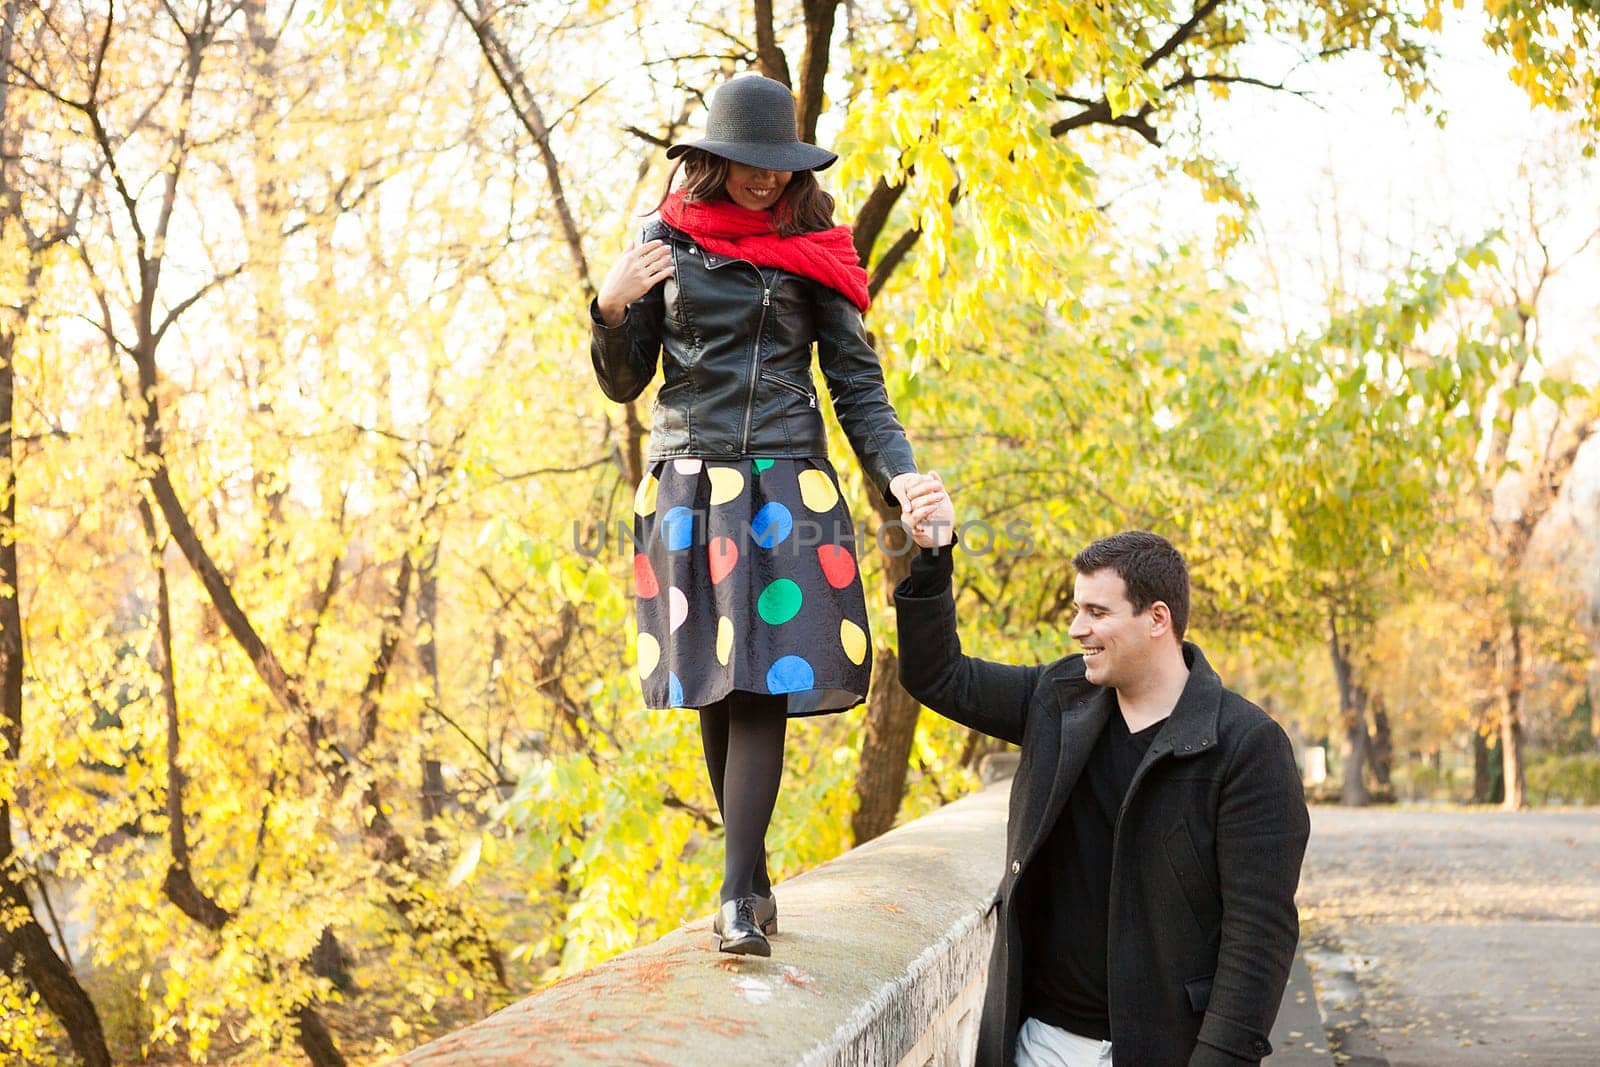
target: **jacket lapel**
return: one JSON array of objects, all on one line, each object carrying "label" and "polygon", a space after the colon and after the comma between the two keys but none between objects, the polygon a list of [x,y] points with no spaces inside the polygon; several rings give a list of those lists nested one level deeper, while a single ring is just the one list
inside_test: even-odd
[{"label": "jacket lapel", "polygon": [[[1059,734],[1055,764],[1043,808],[1026,824],[1024,837],[1012,839],[1024,841],[1023,864],[1030,862],[1055,824],[1111,714],[1119,714],[1115,691],[1098,687],[1087,699],[1064,698],[1058,714]],[[1182,647],[1191,674],[1168,722],[1150,746],[1135,773],[1123,803],[1124,810],[1152,765],[1165,757],[1190,758],[1216,750],[1222,683],[1198,647],[1186,641]],[[1083,683],[1081,677],[1060,681]]]},{"label": "jacket lapel", "polygon": [[1115,692],[1098,688],[1090,698],[1062,706],[1058,716],[1059,730],[1058,748],[1049,792],[1039,818],[1029,828],[1029,837],[1024,863],[1031,860],[1055,824],[1109,717],[1116,709]]}]

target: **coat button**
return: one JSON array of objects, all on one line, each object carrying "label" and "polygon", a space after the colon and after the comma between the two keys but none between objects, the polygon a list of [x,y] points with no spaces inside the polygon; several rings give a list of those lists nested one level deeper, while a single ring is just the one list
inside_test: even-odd
[{"label": "coat button", "polygon": [[1258,1039],[1252,1043],[1252,1051],[1260,1055],[1264,1056],[1271,1051],[1271,1045],[1266,1041]]},{"label": "coat button", "polygon": [[1011,872],[1014,876],[1020,873],[1020,861],[1013,861],[1011,865]]},{"label": "coat button", "polygon": [[1182,747],[1184,747],[1184,751],[1191,751],[1193,747],[1191,744],[1186,744]]}]

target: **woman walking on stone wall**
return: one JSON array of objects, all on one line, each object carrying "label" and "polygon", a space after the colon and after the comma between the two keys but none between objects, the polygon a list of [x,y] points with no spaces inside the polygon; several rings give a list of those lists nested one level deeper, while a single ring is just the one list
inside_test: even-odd
[{"label": "woman walking on stone wall", "polygon": [[[852,524],[829,459],[812,373],[813,346],[838,417],[865,474],[891,502],[901,502],[919,481],[911,449],[886,393],[882,369],[862,327],[868,288],[847,227],[832,224],[833,201],[815,178],[837,155],[797,138],[791,91],[776,81],[750,74],[727,81],[713,96],[705,139],[669,147],[676,179],[642,236],[612,267],[591,307],[593,364],[603,392],[618,403],[636,398],[661,370],[663,381],[654,404],[648,465],[635,499],[638,666],[648,706],[698,708],[708,773],[727,832],[726,866],[714,928],[722,952],[768,956],[778,920],[763,845],[779,787],[787,719],[846,710],[864,700],[871,672],[871,644]],[[925,516],[902,512],[913,525]]]}]

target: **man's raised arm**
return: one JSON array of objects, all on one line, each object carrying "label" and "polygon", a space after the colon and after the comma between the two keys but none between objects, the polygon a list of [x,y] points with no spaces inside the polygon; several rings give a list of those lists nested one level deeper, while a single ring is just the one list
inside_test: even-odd
[{"label": "man's raised arm", "polygon": [[899,675],[903,687],[924,706],[973,729],[1015,744],[1022,742],[1026,711],[1045,668],[1041,666],[1015,666],[988,661],[964,655],[958,635],[952,586],[954,544],[941,548],[923,548],[912,562],[911,574],[896,587],[894,596],[899,638]]}]

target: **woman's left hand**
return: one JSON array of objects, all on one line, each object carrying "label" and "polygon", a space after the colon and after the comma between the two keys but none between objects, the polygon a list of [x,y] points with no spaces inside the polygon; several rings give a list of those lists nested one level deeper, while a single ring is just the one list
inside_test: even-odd
[{"label": "woman's left hand", "polygon": [[890,483],[890,490],[901,505],[901,520],[911,529],[915,542],[923,547],[944,546],[953,540],[954,515],[953,503],[936,471],[925,475],[911,472],[896,476]]}]

